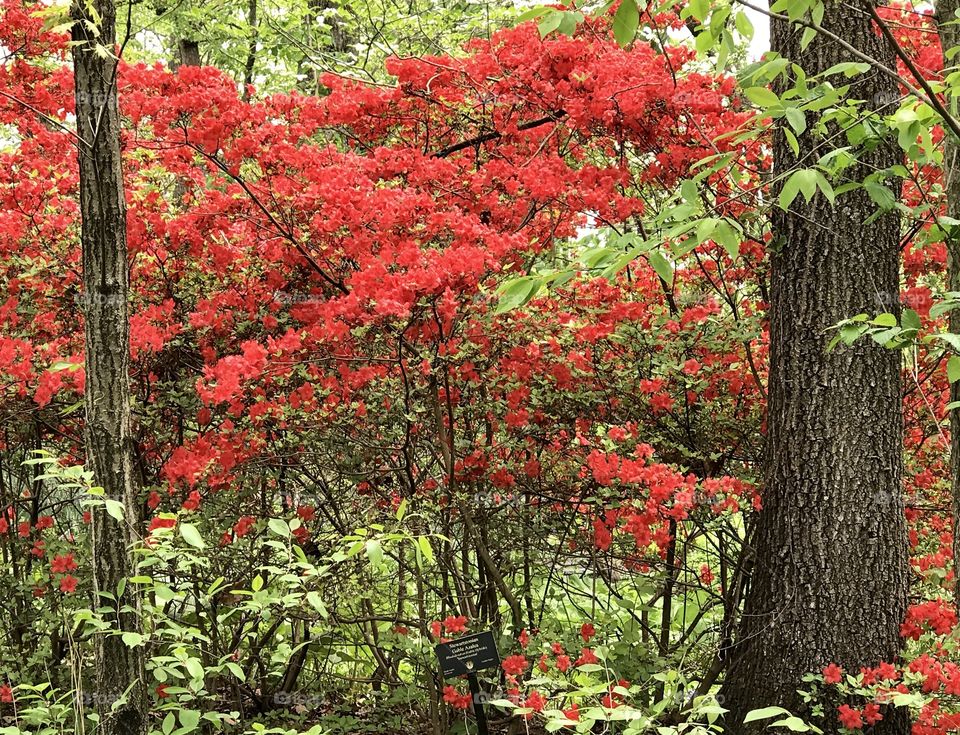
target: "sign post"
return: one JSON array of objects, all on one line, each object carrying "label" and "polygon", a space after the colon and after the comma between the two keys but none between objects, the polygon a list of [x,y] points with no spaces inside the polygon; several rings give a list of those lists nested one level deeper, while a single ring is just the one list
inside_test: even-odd
[{"label": "sign post", "polygon": [[483,703],[483,697],[478,679],[476,675],[471,673],[468,677],[469,686],[472,696],[473,705],[478,727],[478,731],[479,735],[488,735],[488,728]]},{"label": "sign post", "polygon": [[488,727],[483,706],[483,696],[477,676],[478,671],[497,667],[501,663],[493,632],[485,631],[438,644],[435,648],[444,678],[466,675],[468,679],[479,735],[488,735]]}]

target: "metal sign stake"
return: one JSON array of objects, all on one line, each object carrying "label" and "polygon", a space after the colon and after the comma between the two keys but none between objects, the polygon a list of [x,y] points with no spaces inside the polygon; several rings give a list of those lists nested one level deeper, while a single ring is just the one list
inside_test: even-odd
[{"label": "metal sign stake", "polygon": [[483,696],[476,674],[470,673],[468,676],[469,687],[472,695],[472,701],[477,722],[479,735],[489,735],[487,723],[483,705]]}]

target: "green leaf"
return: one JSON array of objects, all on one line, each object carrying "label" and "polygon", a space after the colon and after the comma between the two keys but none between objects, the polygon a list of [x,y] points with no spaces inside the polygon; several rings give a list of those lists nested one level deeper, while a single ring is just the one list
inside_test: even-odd
[{"label": "green leaf", "polygon": [[196,729],[200,719],[200,711],[189,709],[182,709],[179,713],[179,719],[184,732],[188,732]]},{"label": "green leaf", "polygon": [[104,498],[104,502],[107,513],[117,521],[123,522],[125,518],[125,510],[122,502],[107,498]]},{"label": "green leaf", "polygon": [[716,47],[716,41],[714,35],[709,29],[705,29],[696,36],[695,43],[695,47],[698,52],[702,54],[707,54]]},{"label": "green leaf", "polygon": [[780,206],[783,210],[787,211],[794,200],[799,193],[800,189],[800,180],[795,173],[788,179],[781,189],[778,200]]},{"label": "green leaf", "polygon": [[901,317],[901,326],[906,329],[912,329],[919,330],[921,327],[921,321],[917,312],[911,309],[903,309]]},{"label": "green leaf", "polygon": [[399,505],[396,514],[396,519],[398,522],[402,521],[405,516],[408,505],[408,501],[404,498]]},{"label": "green leaf", "polygon": [[844,74],[848,79],[868,71],[872,68],[870,64],[859,62],[843,62],[834,65],[822,73],[821,76],[829,76],[840,73]]},{"label": "green leaf", "polygon": [[431,563],[434,559],[434,554],[429,539],[425,536],[421,536],[417,538],[417,543],[420,550],[424,557]]},{"label": "green leaf", "polygon": [[381,565],[384,557],[381,544],[377,539],[371,539],[366,542],[366,551],[368,558],[373,566],[377,567]]},{"label": "green leaf", "polygon": [[689,15],[701,22],[705,20],[710,10],[710,4],[709,0],[691,0],[688,4]]},{"label": "green leaf", "polygon": [[616,41],[622,46],[626,46],[634,40],[639,25],[640,15],[635,0],[623,0],[620,5],[614,17],[613,26],[613,30]]},{"label": "green leaf", "polygon": [[788,144],[794,154],[795,157],[799,157],[799,145],[798,141],[796,137],[792,131],[788,129],[784,129],[783,131]]},{"label": "green leaf", "polygon": [[66,370],[71,371],[75,371],[82,367],[81,363],[76,363],[61,361],[55,363],[49,368],[49,372],[57,372]]},{"label": "green leaf", "polygon": [[549,7],[539,6],[528,9],[519,15],[516,20],[517,24],[538,18],[551,11]]},{"label": "green leaf", "polygon": [[64,416],[69,415],[76,412],[84,407],[84,400],[80,400],[72,404],[59,411],[59,415]]},{"label": "green leaf", "polygon": [[785,210],[789,209],[790,204],[794,201],[798,193],[802,193],[808,203],[816,193],[818,184],[823,175],[814,169],[800,169],[792,174],[781,190],[779,197],[780,206]]},{"label": "green leaf", "polygon": [[653,251],[647,255],[648,261],[660,278],[667,283],[668,287],[673,282],[674,270],[672,265],[664,255],[658,251]]},{"label": "green leaf", "polygon": [[784,727],[794,732],[809,732],[813,729],[797,716],[791,716],[773,723],[772,722],[771,727]]},{"label": "green leaf", "polygon": [[960,354],[960,335],[948,332],[934,335],[934,337],[940,341],[944,342],[948,345],[958,354]]},{"label": "green leaf", "polygon": [[543,280],[535,276],[522,276],[504,283],[498,290],[500,298],[496,313],[504,313],[524,304],[528,301],[540,290]]},{"label": "green leaf", "polygon": [[271,518],[268,522],[268,527],[270,531],[279,536],[286,538],[290,537],[291,533],[290,527],[287,521],[277,518]]},{"label": "green leaf", "polygon": [[576,32],[576,27],[583,19],[583,15],[576,11],[564,11],[562,15],[560,24],[557,30],[558,33],[565,35],[572,35]]},{"label": "green leaf", "polygon": [[712,238],[713,233],[716,228],[719,221],[717,218],[712,217],[708,217],[701,220],[696,229],[695,236],[698,244]]},{"label": "green leaf", "polygon": [[789,711],[781,707],[773,706],[762,708],[749,711],[744,719],[743,724],[747,724],[756,721],[784,715],[791,716]]},{"label": "green leaf", "polygon": [[736,259],[739,254],[739,249],[741,240],[741,236],[737,229],[726,219],[721,219],[718,223],[714,235],[714,240],[722,246],[731,259]]},{"label": "green leaf", "polygon": [[893,208],[896,203],[896,197],[890,189],[881,183],[875,180],[865,180],[863,185],[871,199],[883,210],[888,210]]},{"label": "green leaf", "polygon": [[309,604],[319,613],[322,618],[326,619],[329,614],[327,609],[319,593],[315,591],[307,592],[306,598]]},{"label": "green leaf", "polygon": [[836,195],[832,186],[821,171],[816,171],[816,182],[824,196],[831,204],[835,204]]},{"label": "green leaf", "polygon": [[956,356],[951,356],[947,362],[947,370],[948,380],[951,384],[960,380],[960,357]]},{"label": "green leaf", "polygon": [[748,40],[752,40],[754,33],[754,27],[748,16],[742,11],[735,14],[735,27],[742,37]]},{"label": "green leaf", "polygon": [[756,105],[762,108],[767,108],[781,105],[781,100],[773,91],[766,87],[757,86],[744,89],[744,93],[747,98]]},{"label": "green leaf", "polygon": [[143,644],[144,636],[139,633],[129,631],[122,634],[121,638],[125,645],[131,648]]},{"label": "green leaf", "polygon": [[201,662],[195,658],[189,658],[184,661],[184,665],[189,675],[194,679],[202,680],[204,676],[204,671]]},{"label": "green leaf", "polygon": [[783,111],[788,122],[798,135],[803,133],[806,128],[806,119],[803,111],[796,107],[788,107]]},{"label": "green leaf", "polygon": [[564,11],[551,10],[538,25],[538,29],[541,37],[545,37],[559,28],[563,20]]},{"label": "green leaf", "polygon": [[182,538],[190,545],[200,549],[205,548],[205,543],[198,529],[193,524],[185,523],[179,524],[179,531]]}]

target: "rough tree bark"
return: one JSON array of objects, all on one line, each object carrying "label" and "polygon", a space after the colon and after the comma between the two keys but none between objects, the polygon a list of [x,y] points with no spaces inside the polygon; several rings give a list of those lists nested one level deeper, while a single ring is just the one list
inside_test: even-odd
[{"label": "rough tree bark", "polygon": [[[79,157],[85,343],[85,436],[88,466],[92,469],[95,482],[105,490],[105,497],[123,503],[126,522],[119,522],[99,508],[92,516],[92,537],[95,592],[116,595],[121,582],[131,575],[133,564],[129,546],[135,541],[138,524],[137,495],[132,449],[129,373],[128,273],[125,203],[121,169],[120,124],[116,84],[116,11],[113,0],[76,0],[71,7],[76,111]],[[102,720],[98,731],[104,735],[143,735],[147,730],[143,648],[130,648],[116,635],[99,635],[95,644],[95,701]],[[113,611],[107,615],[116,631],[139,631],[139,601],[130,584],[125,591],[114,599],[100,598],[100,605]]]},{"label": "rough tree bark", "polygon": [[177,66],[201,66],[200,46],[197,40],[186,38],[177,38],[177,44],[179,57]]},{"label": "rough tree bark", "polygon": [[[946,201],[946,216],[960,220],[960,142],[949,131],[945,129],[943,144],[944,149],[943,170]],[[951,444],[950,451],[951,486],[953,523],[953,545],[954,559],[960,559],[960,468],[960,410],[949,411]],[[955,66],[955,60],[947,58],[947,51],[960,45],[960,23],[955,15],[960,7],[960,0],[939,0],[936,4],[936,16],[941,44],[944,54],[944,68]],[[946,241],[948,290],[960,292],[960,236],[952,234]],[[960,333],[960,309],[949,312],[949,332]],[[960,401],[960,380],[950,385],[950,402]],[[955,581],[954,599],[960,602],[960,575]]]},{"label": "rough tree bark", "polygon": [[[896,658],[900,643],[898,629],[906,610],[909,572],[902,494],[902,427],[900,354],[866,339],[828,352],[825,329],[857,313],[899,312],[899,219],[893,212],[868,223],[876,207],[862,188],[840,195],[833,207],[820,193],[808,203],[798,196],[787,213],[775,208],[772,222],[767,456],[762,511],[759,516],[750,586],[722,692],[728,732],[745,735],[763,731],[763,724],[742,725],[745,714],[755,708],[778,704],[802,716],[808,714],[797,692],[803,675],[834,661],[850,671]],[[822,26],[870,56],[894,67],[893,52],[872,28],[865,0],[842,4],[827,0]],[[811,76],[849,58],[848,52],[821,34],[801,50],[801,31],[785,20],[772,20],[772,49],[798,63]],[[842,134],[827,142],[807,132],[799,137],[799,165],[780,127],[774,134],[774,176],[812,164],[832,147],[848,144]],[[876,110],[900,98],[895,80],[873,71],[858,78],[849,95]],[[860,152],[860,163],[845,173],[852,181],[902,162],[893,141]],[[910,732],[902,712],[892,711],[871,731],[878,735]],[[822,725],[827,733],[837,732],[836,712],[829,712]]]}]

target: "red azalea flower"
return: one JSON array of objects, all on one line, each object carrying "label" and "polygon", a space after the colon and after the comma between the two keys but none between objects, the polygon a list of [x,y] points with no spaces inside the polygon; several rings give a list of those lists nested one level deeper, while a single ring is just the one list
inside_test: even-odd
[{"label": "red azalea flower", "polygon": [[73,554],[69,553],[64,555],[58,555],[54,557],[51,563],[51,571],[54,573],[65,573],[77,569],[78,565],[74,559]]},{"label": "red azalea flower", "polygon": [[442,624],[447,633],[461,633],[467,631],[467,618],[464,616],[449,616],[442,621]]},{"label": "red azalea flower", "polygon": [[843,673],[842,668],[833,663],[831,663],[822,670],[823,677],[826,684],[831,685],[840,683]]},{"label": "red azalea flower", "polygon": [[237,537],[244,537],[251,529],[255,523],[255,519],[253,516],[245,515],[240,518],[233,527],[234,532]]},{"label": "red azalea flower", "polygon": [[867,724],[872,726],[883,719],[883,716],[877,703],[872,702],[865,705],[864,712],[864,718]]},{"label": "red azalea flower", "polygon": [[311,506],[299,506],[296,511],[297,514],[302,521],[307,522],[314,520],[316,511],[315,507]]},{"label": "red azalea flower", "polygon": [[[541,712],[545,708],[547,701],[545,697],[539,692],[535,690],[525,699],[522,705],[525,708],[529,708],[537,712]],[[532,713],[528,713],[524,716],[528,719],[532,716]]]},{"label": "red azalea flower", "polygon": [[848,705],[844,704],[838,708],[838,718],[840,722],[845,728],[852,729],[859,729],[863,727],[863,722],[860,711],[852,708]]},{"label": "red azalea flower", "polygon": [[161,529],[167,529],[175,527],[176,523],[176,519],[168,518],[154,517],[151,522],[148,528],[148,534],[154,533],[153,531]]},{"label": "red azalea flower", "polygon": [[529,664],[528,660],[522,655],[517,654],[509,656],[503,660],[501,666],[506,673],[514,676],[522,674],[527,668]]},{"label": "red azalea flower", "polygon": [[700,578],[701,582],[705,585],[710,585],[714,579],[714,575],[709,565],[707,564],[702,564],[700,571]]},{"label": "red azalea flower", "polygon": [[581,655],[575,663],[575,666],[580,666],[586,664],[596,664],[599,660],[590,648],[585,647],[581,651]]},{"label": "red azalea flower", "polygon": [[62,577],[59,582],[59,589],[65,593],[73,593],[76,589],[79,580],[71,575],[69,574]]},{"label": "red azalea flower", "polygon": [[187,500],[183,502],[182,507],[184,510],[191,511],[195,511],[199,508],[201,501],[201,497],[198,491],[191,491]]},{"label": "red azalea flower", "polygon": [[472,697],[471,693],[460,693],[453,685],[446,685],[443,691],[443,700],[455,708],[464,710],[468,709],[471,703]]}]

